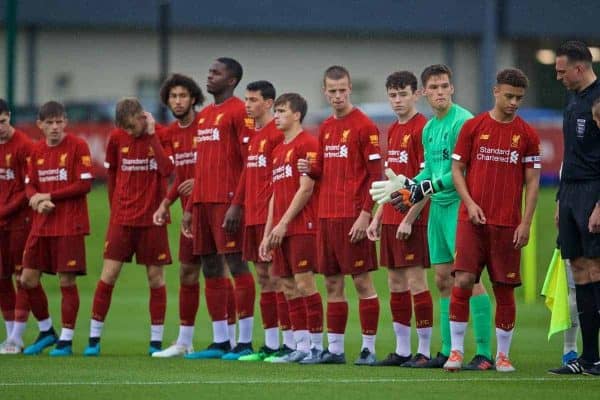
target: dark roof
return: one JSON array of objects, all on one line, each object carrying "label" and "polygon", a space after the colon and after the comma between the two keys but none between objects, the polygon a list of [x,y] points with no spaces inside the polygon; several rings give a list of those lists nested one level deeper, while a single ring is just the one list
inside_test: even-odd
[{"label": "dark roof", "polygon": [[[323,33],[369,35],[391,35],[470,36],[477,35],[484,30],[484,0],[427,1],[409,0],[239,0],[202,1],[192,0],[171,0],[171,6],[173,29],[178,30],[217,30],[234,31]],[[21,26],[33,25],[49,28],[94,28],[98,29],[115,28],[152,30],[157,27],[159,0],[19,0],[18,21]],[[600,37],[600,30],[596,29],[600,11],[600,0],[565,0],[558,2],[543,0],[497,0],[500,19],[500,30],[503,35],[521,37],[555,36]],[[0,23],[4,23],[5,16],[3,11],[0,15]]]}]

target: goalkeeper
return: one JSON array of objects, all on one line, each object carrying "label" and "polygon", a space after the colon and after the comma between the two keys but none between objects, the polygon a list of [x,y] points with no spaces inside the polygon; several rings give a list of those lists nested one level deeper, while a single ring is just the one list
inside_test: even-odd
[{"label": "goalkeeper", "polygon": [[[421,75],[424,94],[434,113],[434,117],[425,125],[422,136],[425,162],[423,170],[414,178],[414,182],[403,179],[396,179],[395,191],[401,182],[406,182],[407,187],[391,194],[391,201],[395,208],[404,211],[427,197],[431,197],[431,203],[428,224],[428,239],[431,265],[436,271],[436,285],[440,293],[439,305],[442,348],[440,352],[422,367],[435,368],[442,368],[450,355],[451,345],[449,314],[449,302],[454,279],[451,273],[454,260],[457,219],[460,200],[452,182],[451,157],[459,133],[465,121],[472,118],[472,113],[452,102],[453,86],[451,82],[452,73],[449,67],[442,65],[433,65],[426,68]],[[477,348],[475,357],[464,369],[485,370],[493,367],[490,342],[491,334],[491,306],[488,294],[480,282],[474,286],[470,304]],[[372,195],[377,199],[378,191],[376,182]],[[379,202],[390,200],[388,192],[388,197]]]}]

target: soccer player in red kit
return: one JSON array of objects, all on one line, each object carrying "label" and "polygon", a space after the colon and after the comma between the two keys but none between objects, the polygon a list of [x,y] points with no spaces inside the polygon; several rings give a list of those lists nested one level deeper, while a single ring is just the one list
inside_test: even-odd
[{"label": "soccer player in red kit", "polygon": [[[192,193],[194,178],[194,168],[196,160],[196,152],[197,114],[195,107],[204,103],[204,97],[201,89],[193,79],[181,74],[173,74],[163,84],[160,91],[160,97],[163,104],[167,106],[176,119],[166,130],[165,135],[168,139],[172,159],[175,165],[175,181],[153,216],[154,223],[159,226],[164,224],[169,220],[168,209],[179,197],[184,211]],[[175,343],[164,350],[155,352],[151,356],[162,358],[181,356],[188,353],[193,352],[192,345],[195,321],[199,303],[199,282],[201,266],[200,257],[193,254],[193,241],[180,233],[179,246],[180,276],[179,307],[180,324],[178,337]]]},{"label": "soccer player in red kit", "polygon": [[58,274],[62,297],[61,307],[62,319],[62,330],[55,348],[50,352],[50,356],[67,356],[72,354],[72,342],[79,305],[79,296],[75,278],[86,273],[84,236],[89,234],[89,221],[86,198],[87,193],[91,190],[91,158],[89,148],[85,141],[73,135],[65,133],[67,119],[63,104],[52,101],[43,105],[39,111],[37,124],[46,139],[36,143],[31,153],[27,176],[27,184],[26,191],[30,206],[35,210],[31,230],[25,246],[21,283],[25,289],[32,312],[40,322],[40,334],[35,343],[25,349],[24,354],[28,355],[39,354],[46,347],[54,343],[57,339],[48,315],[48,303],[45,295],[39,285],[41,273]]},{"label": "soccer player in red kit", "polygon": [[352,87],[349,72],[342,66],[332,66],[327,69],[324,75],[323,88],[324,94],[334,113],[321,124],[319,135],[319,150],[316,164],[312,165],[306,160],[299,160],[300,171],[315,177],[321,176],[318,211],[319,225],[317,241],[319,271],[325,275],[328,296],[327,313],[328,340],[329,346],[322,356],[322,363],[345,363],[344,336],[348,315],[348,305],[344,293],[344,275],[351,275],[359,298],[359,312],[363,337],[360,355],[355,365],[372,365],[375,361],[375,337],[378,325],[379,301],[369,272],[377,268],[375,245],[365,237],[374,203],[369,194],[371,183],[381,177],[382,172],[378,130],[374,123],[361,111],[352,105],[350,97]]},{"label": "soccer player in red kit", "polygon": [[154,119],[150,113],[144,111],[139,101],[133,98],[126,98],[116,103],[116,129],[111,133],[107,147],[105,165],[108,171],[108,191],[111,214],[105,244],[103,267],[94,295],[88,347],[84,351],[84,356],[98,356],[100,352],[100,339],[105,318],[110,306],[113,288],[121,271],[124,262],[131,262],[134,253],[136,257],[136,263],[145,265],[150,289],[149,309],[151,320],[151,334],[149,354],[161,350],[167,299],[163,267],[171,263],[167,229],[165,225],[157,226],[153,224],[153,214],[164,197],[166,189],[164,182],[173,170],[173,164],[165,152],[155,131]]},{"label": "soccer player in red kit", "polygon": [[[194,254],[200,255],[205,281],[205,292],[208,310],[213,322],[213,343],[205,350],[185,355],[189,359],[210,358],[220,358],[229,352],[238,353],[252,350],[252,339],[255,286],[254,279],[241,255],[243,227],[242,222],[242,202],[234,198],[241,195],[240,179],[251,131],[246,127],[247,117],[244,102],[232,94],[242,78],[243,70],[238,61],[222,56],[211,64],[207,79],[207,90],[214,98],[214,103],[207,106],[199,112],[197,126],[197,153],[192,200],[186,207],[182,222],[182,229],[185,235],[193,238]],[[235,341],[235,330],[228,327],[228,321],[235,323],[236,311],[239,318],[239,343],[232,348]],[[233,277],[235,288],[233,292],[228,289],[231,285],[226,266]],[[232,300],[235,296],[235,309],[228,308],[228,301]]]},{"label": "soccer player in red kit", "polygon": [[[520,275],[520,250],[528,243],[530,228],[538,196],[540,172],[540,140],[535,131],[516,113],[523,99],[528,83],[527,77],[518,69],[506,69],[499,72],[494,90],[495,104],[493,109],[467,121],[462,128],[453,154],[452,175],[456,189],[462,200],[459,212],[456,240],[456,257],[453,269],[455,280],[450,303],[451,354],[444,367],[447,371],[461,370],[464,351],[464,337],[469,314],[469,300],[474,284],[479,281],[483,268],[487,267],[496,300],[496,312],[495,316],[497,347],[495,366],[498,372],[511,372],[515,370],[508,357],[515,324],[516,312],[514,289],[521,284]],[[523,185],[525,185],[525,203],[523,215],[521,215]]]},{"label": "soccer player in red kit", "polygon": [[307,102],[297,93],[287,93],[280,96],[275,102],[275,124],[284,134],[284,141],[272,151],[272,178],[273,186],[269,206],[268,216],[259,253],[262,259],[270,259],[269,251],[273,250],[273,274],[280,278],[289,307],[289,312],[295,343],[293,352],[269,360],[274,363],[284,363],[308,361],[319,362],[323,351],[322,337],[323,323],[322,299],[317,289],[313,273],[317,270],[316,261],[316,222],[317,190],[314,179],[298,171],[297,162],[300,158],[315,161],[319,143],[316,138],[304,131],[301,124],[307,110]]},{"label": "soccer player in red kit", "polygon": [[[0,346],[0,354],[19,354],[23,348],[22,336],[25,329],[29,308],[27,301],[23,302],[27,297],[18,279],[21,271],[24,246],[31,227],[32,211],[28,206],[25,190],[25,179],[28,159],[32,149],[33,144],[26,134],[14,128],[10,123],[11,114],[7,104],[4,100],[0,98],[0,307],[4,320],[7,334],[6,339]],[[16,294],[12,278],[15,274]]]},{"label": "soccer player in red kit", "polygon": [[[379,207],[367,231],[368,238],[374,241],[380,239],[381,264],[388,267],[388,282],[390,289],[390,304],[396,341],[396,351],[374,365],[383,366],[409,366],[421,364],[430,358],[430,342],[433,319],[433,307],[425,270],[430,266],[427,239],[427,211],[421,211],[426,203],[422,202],[407,213],[398,212],[389,203]],[[424,162],[424,152],[422,142],[422,129],[428,120],[415,108],[419,97],[417,90],[418,81],[415,75],[407,70],[391,73],[386,80],[386,88],[389,102],[398,119],[388,130],[386,167],[391,169],[394,173],[412,177],[418,174]],[[412,357],[410,343],[413,301],[417,334],[419,339],[418,352]]]},{"label": "soccer player in red kit", "polygon": [[[277,127],[272,112],[276,91],[270,82],[262,80],[249,83],[246,88],[245,101],[247,115],[254,123],[252,134],[241,179],[243,192],[244,214],[243,259],[254,263],[261,292],[259,301],[265,336],[265,345],[255,353],[238,355],[240,361],[262,361],[279,351],[278,304],[285,346],[281,348],[282,353],[291,352],[295,344],[290,326],[286,300],[282,291],[277,293],[278,279],[270,273],[271,263],[263,261],[259,256],[259,246],[264,235],[264,230],[268,212],[268,203],[271,196],[272,182],[272,153],[274,148],[283,141],[284,135]],[[230,353],[229,357],[236,357],[237,353]]]}]

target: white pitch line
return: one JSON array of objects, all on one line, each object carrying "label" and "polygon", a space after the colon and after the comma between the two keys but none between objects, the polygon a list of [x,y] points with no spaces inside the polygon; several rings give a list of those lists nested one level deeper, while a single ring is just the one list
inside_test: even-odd
[{"label": "white pitch line", "polygon": [[241,380],[208,380],[186,381],[131,381],[109,382],[0,382],[0,387],[37,386],[133,386],[180,385],[213,385],[236,384],[240,385],[257,384],[302,384],[306,383],[323,384],[343,384],[410,383],[433,382],[534,382],[559,381],[561,382],[589,380],[590,378],[581,377],[564,379],[548,377],[534,377],[528,378],[458,378],[454,379],[446,378],[388,378],[366,379],[258,379],[239,381]]}]

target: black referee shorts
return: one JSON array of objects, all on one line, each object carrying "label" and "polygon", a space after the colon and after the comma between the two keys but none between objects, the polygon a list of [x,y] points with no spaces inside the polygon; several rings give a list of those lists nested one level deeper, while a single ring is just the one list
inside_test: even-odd
[{"label": "black referee shorts", "polygon": [[579,257],[592,258],[600,258],[600,233],[591,234],[588,229],[589,219],[597,201],[600,191],[600,181],[587,181],[583,182],[571,183],[562,182],[559,198],[559,238],[561,253],[563,259],[574,259]]}]

